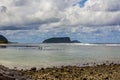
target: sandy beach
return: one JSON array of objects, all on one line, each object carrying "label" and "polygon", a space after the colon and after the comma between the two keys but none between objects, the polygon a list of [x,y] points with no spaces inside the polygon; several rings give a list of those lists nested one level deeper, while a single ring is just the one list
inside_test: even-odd
[{"label": "sandy beach", "polygon": [[35,67],[32,68],[27,70],[17,70],[17,68],[13,69],[10,69],[1,65],[0,68],[0,80],[120,80],[120,64],[109,63],[111,64],[106,64],[91,66],[86,66],[82,67],[78,66],[64,66],[58,67],[44,68],[38,69]]}]

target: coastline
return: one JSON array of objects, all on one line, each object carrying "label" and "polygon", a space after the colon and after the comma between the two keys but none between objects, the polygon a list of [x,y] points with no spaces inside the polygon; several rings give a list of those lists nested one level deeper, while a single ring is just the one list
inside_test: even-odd
[{"label": "coastline", "polygon": [[94,66],[88,66],[86,63],[86,66],[74,66],[68,65],[70,66],[53,67],[44,68],[38,69],[35,67],[34,67],[30,69],[22,70],[24,69],[19,70],[15,67],[14,69],[10,69],[4,66],[0,65],[0,80],[17,80],[15,79],[20,80],[119,80],[120,78],[120,64],[112,63],[106,64],[108,63],[104,63],[100,65],[95,64]]},{"label": "coastline", "polygon": [[[0,80],[119,80],[120,78],[120,66],[119,53],[120,51],[119,46],[113,45],[103,46],[105,45],[96,46],[87,44],[83,46],[79,44],[75,44],[71,46],[68,46],[72,44],[66,44],[64,47],[63,44],[56,45],[56,44],[49,46],[44,44],[40,44],[44,46],[44,48],[42,49],[36,49],[36,46],[34,45],[30,45],[32,46],[26,45],[28,46],[26,49],[26,46],[22,45],[18,47],[15,47],[15,45],[11,45],[14,46],[11,50],[10,44],[7,48],[1,48],[1,52],[2,52],[0,57],[1,57],[0,63],[2,64],[0,67]],[[46,61],[47,67],[45,67],[41,64],[39,64],[43,62],[44,66]],[[64,65],[64,61],[65,62],[68,63],[68,65]],[[24,69],[18,67],[21,67],[26,66]],[[25,68],[30,65],[31,65],[29,68]],[[4,62],[4,61],[8,61],[9,62]],[[40,46],[39,44],[37,47]],[[8,66],[10,65],[11,67]]]}]

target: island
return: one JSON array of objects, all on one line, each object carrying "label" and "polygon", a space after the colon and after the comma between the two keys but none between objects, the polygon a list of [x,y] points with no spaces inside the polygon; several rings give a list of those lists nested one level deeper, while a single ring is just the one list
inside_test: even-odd
[{"label": "island", "polygon": [[43,43],[80,43],[80,41],[76,40],[71,41],[70,37],[52,37],[54,38],[50,38],[43,41]]},{"label": "island", "polygon": [[0,35],[0,44],[4,44],[8,43],[8,42],[7,38],[2,35]]}]

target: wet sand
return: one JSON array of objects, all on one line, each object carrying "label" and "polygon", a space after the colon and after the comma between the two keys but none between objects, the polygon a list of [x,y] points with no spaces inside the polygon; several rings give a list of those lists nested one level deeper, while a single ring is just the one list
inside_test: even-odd
[{"label": "wet sand", "polygon": [[45,68],[38,69],[35,67],[32,68],[28,70],[17,70],[17,68],[11,69],[10,69],[1,65],[0,66],[0,80],[120,80],[120,64],[117,64],[111,63],[109,64],[105,64],[90,66],[86,66],[82,67],[78,66],[63,66],[59,67]]}]

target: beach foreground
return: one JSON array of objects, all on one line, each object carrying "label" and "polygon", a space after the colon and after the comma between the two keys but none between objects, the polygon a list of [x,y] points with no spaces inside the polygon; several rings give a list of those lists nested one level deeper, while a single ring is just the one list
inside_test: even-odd
[{"label": "beach foreground", "polygon": [[110,63],[112,64],[106,64],[91,66],[86,66],[82,67],[76,66],[62,66],[58,68],[59,67],[46,68],[36,69],[36,67],[34,67],[29,70],[17,70],[16,68],[14,69],[10,69],[5,67],[1,65],[0,68],[0,80],[17,80],[15,79],[20,80],[120,80],[120,64],[116,64]]}]

